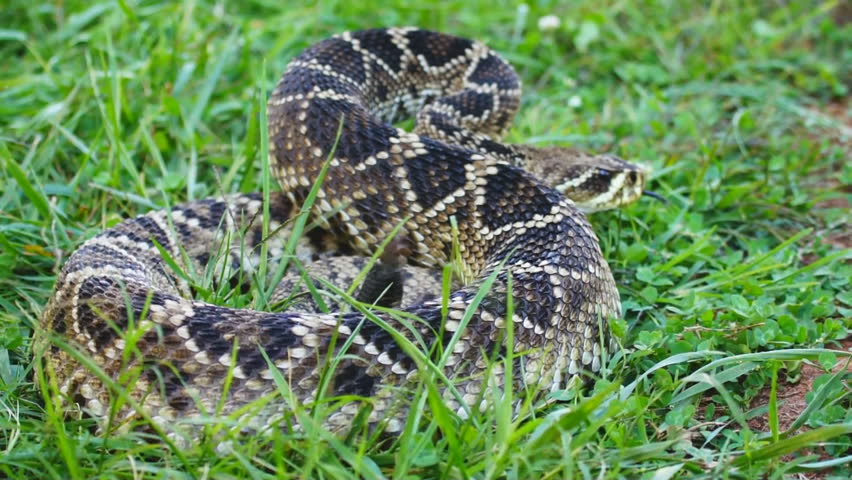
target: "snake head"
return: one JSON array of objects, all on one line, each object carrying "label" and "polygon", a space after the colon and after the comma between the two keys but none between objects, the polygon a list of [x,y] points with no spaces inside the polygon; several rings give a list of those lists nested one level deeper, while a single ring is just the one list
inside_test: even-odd
[{"label": "snake head", "polygon": [[628,162],[610,154],[590,154],[579,150],[561,147],[550,147],[538,148],[522,146],[521,150],[527,157],[526,169],[570,199],[582,210],[588,213],[615,208],[635,202],[644,194],[655,196],[644,190],[649,171],[642,166]]}]

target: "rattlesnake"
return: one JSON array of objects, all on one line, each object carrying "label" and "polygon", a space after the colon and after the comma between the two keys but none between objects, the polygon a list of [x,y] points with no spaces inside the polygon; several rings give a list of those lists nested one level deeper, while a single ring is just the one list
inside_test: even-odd
[{"label": "rattlesnake", "polygon": [[[372,405],[371,425],[386,417],[384,429],[398,431],[405,412],[405,387],[415,383],[426,358],[436,359],[454,384],[441,383],[446,403],[461,412],[488,399],[487,393],[503,383],[503,364],[487,361],[506,354],[505,329],[512,322],[516,388],[556,390],[583,372],[599,372],[603,347],[608,341],[607,320],[620,315],[619,295],[597,239],[580,208],[595,210],[632,202],[643,192],[645,171],[609,155],[589,155],[563,148],[537,148],[499,143],[519,105],[520,83],[511,66],[480,42],[415,28],[388,28],[340,34],[312,46],[292,60],[268,102],[269,148],[273,171],[284,191],[269,194],[267,226],[263,226],[264,200],[261,194],[238,194],[187,203],[127,220],[85,242],[66,262],[42,316],[38,354],[62,399],[115,426],[143,416],[161,427],[210,414],[233,415],[254,427],[273,424],[291,409],[285,400],[260,401],[258,409],[246,406],[281,389],[274,378],[286,380],[287,397],[305,405],[321,397],[353,395],[329,412],[324,421],[330,428],[347,428],[363,401]],[[257,273],[262,243],[271,259],[283,256],[294,219],[326,165],[326,175],[311,205],[310,218],[315,225],[296,245],[296,255],[334,266],[328,255],[371,255],[398,225],[397,249],[409,264],[435,269],[452,261],[464,282],[443,298],[440,290],[402,306],[406,316],[375,310],[369,319],[361,309],[324,313],[286,310],[278,313],[228,308],[194,300],[190,271],[221,279],[250,279]],[[413,133],[392,126],[391,122],[408,115],[417,118]],[[513,315],[507,319],[507,290],[511,284]],[[486,280],[494,282],[480,298],[476,298]],[[420,358],[410,352],[412,344],[425,352]],[[332,363],[335,371],[320,375]]]}]

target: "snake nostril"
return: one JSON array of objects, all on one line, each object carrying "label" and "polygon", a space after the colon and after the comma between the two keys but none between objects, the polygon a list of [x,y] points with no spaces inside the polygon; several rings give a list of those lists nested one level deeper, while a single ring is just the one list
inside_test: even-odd
[{"label": "snake nostril", "polygon": [[636,184],[638,180],[638,177],[636,172],[635,171],[631,171],[628,175],[628,179],[631,184]]}]

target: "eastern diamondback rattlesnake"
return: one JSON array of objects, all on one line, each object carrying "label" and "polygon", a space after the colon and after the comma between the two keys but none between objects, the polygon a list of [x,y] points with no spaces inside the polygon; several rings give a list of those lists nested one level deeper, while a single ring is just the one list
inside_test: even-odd
[{"label": "eastern diamondback rattlesnake", "polygon": [[[598,372],[609,318],[620,316],[620,298],[596,237],[579,207],[595,210],[631,202],[643,193],[644,171],[609,155],[588,155],[562,148],[539,148],[498,143],[519,105],[520,83],[511,66],[481,43],[415,28],[391,28],[340,34],[310,47],[291,62],[268,102],[270,157],[283,192],[270,195],[268,236],[263,236],[261,195],[241,194],[192,202],[132,218],[88,240],[67,260],[42,318],[42,358],[62,397],[115,426],[143,416],[162,426],[208,414],[233,415],[249,427],[267,426],[288,413],[288,403],[275,395],[274,368],[286,380],[293,399],[305,403],[323,397],[353,395],[372,404],[371,424],[386,416],[385,429],[397,431],[406,409],[399,387],[417,380],[419,361],[401,346],[406,340],[439,362],[455,385],[443,392],[447,403],[460,410],[488,399],[488,388],[503,385],[503,364],[487,362],[505,353],[506,325],[513,322],[517,388],[558,389],[583,371]],[[400,223],[396,243],[408,263],[435,269],[453,260],[469,282],[451,290],[443,305],[440,290],[403,306],[406,318],[380,310],[369,320],[359,309],[329,314],[288,311],[274,313],[228,308],[193,300],[192,284],[164,260],[163,251],[184,270],[250,279],[263,241],[272,257],[282,255],[291,224],[328,158],[327,173],[309,214],[318,226],[302,239],[296,252],[309,257],[319,251],[370,256]],[[334,429],[348,427],[361,403],[351,396],[331,411],[324,422]],[[417,119],[413,134],[392,126],[390,122],[411,114]],[[475,297],[491,273],[497,277],[480,302]],[[515,313],[506,319],[509,282]],[[334,370],[325,378],[320,373],[330,364]]]}]

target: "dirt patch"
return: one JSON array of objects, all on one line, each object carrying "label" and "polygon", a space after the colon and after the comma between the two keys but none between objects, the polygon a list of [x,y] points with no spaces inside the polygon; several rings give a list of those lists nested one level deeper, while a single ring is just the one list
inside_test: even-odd
[{"label": "dirt patch", "polygon": [[[832,227],[826,226],[815,231],[812,236],[811,241],[819,238],[822,243],[829,245],[837,250],[843,250],[852,248],[852,231],[847,224],[840,223]],[[834,197],[814,204],[813,210],[830,209],[852,210],[852,205],[847,197]],[[824,186],[823,188],[830,189],[846,193],[852,193],[852,186],[848,185],[840,185],[836,178],[824,177],[819,180]],[[815,253],[810,252],[802,254],[801,261],[803,265],[809,265],[821,257]],[[852,262],[852,259],[848,259],[844,262]],[[829,182],[834,182],[833,189]],[[812,249],[806,248],[805,252]]]},{"label": "dirt patch", "polygon": [[852,21],[852,4],[842,1],[836,5],[832,11],[832,17],[836,24],[840,26],[843,26]]},{"label": "dirt patch", "polygon": [[[804,410],[807,406],[805,399],[806,394],[813,390],[814,380],[825,372],[821,368],[807,364],[803,364],[798,379],[795,383],[781,379],[780,374],[777,389],[778,415],[779,431],[786,431]],[[762,432],[770,432],[768,413],[750,419],[747,423],[752,430]],[[771,388],[768,384],[752,401],[750,407],[754,409],[768,406],[771,392]],[[822,479],[831,474],[830,470],[826,471],[802,473],[798,478],[807,479]],[[847,359],[839,359],[832,371],[836,372],[844,368],[849,372],[852,372],[852,366]],[[842,351],[852,351],[852,336],[840,342]],[[819,450],[815,452],[800,452],[796,455],[811,453],[816,453],[820,455],[820,460],[827,460],[831,458],[823,452]],[[806,426],[800,427],[797,431],[808,430]],[[794,457],[789,455],[782,458],[789,460]]]},{"label": "dirt patch", "polygon": [[[804,410],[807,406],[805,399],[806,394],[812,391],[814,380],[819,376],[825,373],[822,368],[804,362],[795,381],[787,380],[783,374],[779,374],[777,392],[779,427],[780,431],[786,431]],[[755,409],[768,406],[771,392],[771,386],[767,385],[751,400],[750,409]],[[752,430],[762,432],[770,432],[768,413],[750,419],[746,422]],[[700,422],[713,423],[713,420],[704,418],[703,414],[708,404],[712,401],[710,396],[704,396],[698,404],[696,419]],[[852,373],[852,362],[847,362],[848,359],[840,358],[832,370],[834,373],[845,367],[848,372]],[[840,347],[830,346],[829,348],[852,352],[852,336],[840,341]]]},{"label": "dirt patch", "polygon": [[[794,383],[783,380],[779,377],[777,392],[779,429],[783,431],[787,430],[806,407],[805,395],[813,390],[813,381],[824,372],[821,368],[808,364],[803,363],[798,381]],[[756,431],[766,432],[770,431],[768,414],[753,418],[748,421],[749,427]],[[770,397],[770,386],[766,386],[751,402],[751,409],[768,406]],[[847,371],[852,372],[852,364],[847,365],[847,359],[839,359],[832,372],[836,372],[845,367]],[[841,350],[852,351],[852,337],[841,341]]]},{"label": "dirt patch", "polygon": [[816,138],[828,139],[835,145],[839,146],[848,152],[852,147],[852,97],[844,97],[836,100],[822,106],[813,107],[809,109],[811,121],[818,125],[809,132],[809,136]]},{"label": "dirt patch", "polygon": [[[835,209],[848,210],[852,209],[849,197],[852,192],[852,185],[843,176],[844,162],[834,162],[809,174],[803,186],[820,197],[825,197],[827,192],[829,197],[814,203],[813,210]],[[831,120],[836,124],[838,128],[821,128],[809,133],[810,137],[818,134],[822,138],[829,138],[833,144],[838,145],[852,156],[852,96],[831,103],[814,110],[815,114]],[[852,231],[847,227],[841,226],[829,230],[817,231],[814,236],[819,236],[823,242],[839,250],[852,248]],[[802,260],[803,264],[810,264],[818,258],[815,254],[810,253],[803,256]]]},{"label": "dirt patch", "polygon": [[[795,382],[784,379],[780,375],[777,389],[778,415],[779,431],[787,431],[807,406],[806,395],[813,390],[814,380],[825,372],[822,368],[808,364],[802,364],[800,374]],[[831,196],[814,204],[813,210],[834,209],[851,209],[849,195],[852,191],[852,186],[842,176],[844,164],[837,162],[810,174],[807,186],[816,193],[837,192],[837,196]],[[825,128],[817,130],[818,134],[830,139],[833,144],[840,146],[843,150],[852,154],[852,98],[847,98],[831,103],[817,110],[817,114],[836,122],[838,128]],[[813,238],[819,237],[823,243],[839,250],[852,248],[852,231],[846,226],[834,226],[816,231]],[[749,427],[756,432],[770,432],[768,413],[747,420]],[[750,407],[754,409],[767,407],[770,399],[771,387],[767,384],[752,401]],[[831,471],[802,473],[798,478],[809,479],[825,479]],[[852,367],[846,359],[840,359],[833,369],[834,373],[844,368],[852,373]],[[810,264],[819,258],[815,253],[806,253],[801,260],[803,264]],[[841,349],[852,352],[852,336],[841,342]],[[801,452],[797,454],[818,453],[824,460],[829,458],[824,452],[818,450],[814,452]],[[844,14],[852,14],[851,7]],[[809,429],[805,425],[797,431]]]},{"label": "dirt patch", "polygon": [[[835,120],[843,124],[847,127],[852,128],[852,118],[848,113],[850,105],[850,100],[847,96],[847,98],[832,102],[827,105],[824,110],[824,113]],[[846,138],[847,142],[850,139]]]},{"label": "dirt patch", "polygon": [[852,248],[852,232],[846,231],[848,232],[842,232],[835,234],[830,235],[825,238],[826,242],[839,249],[847,249]]}]

